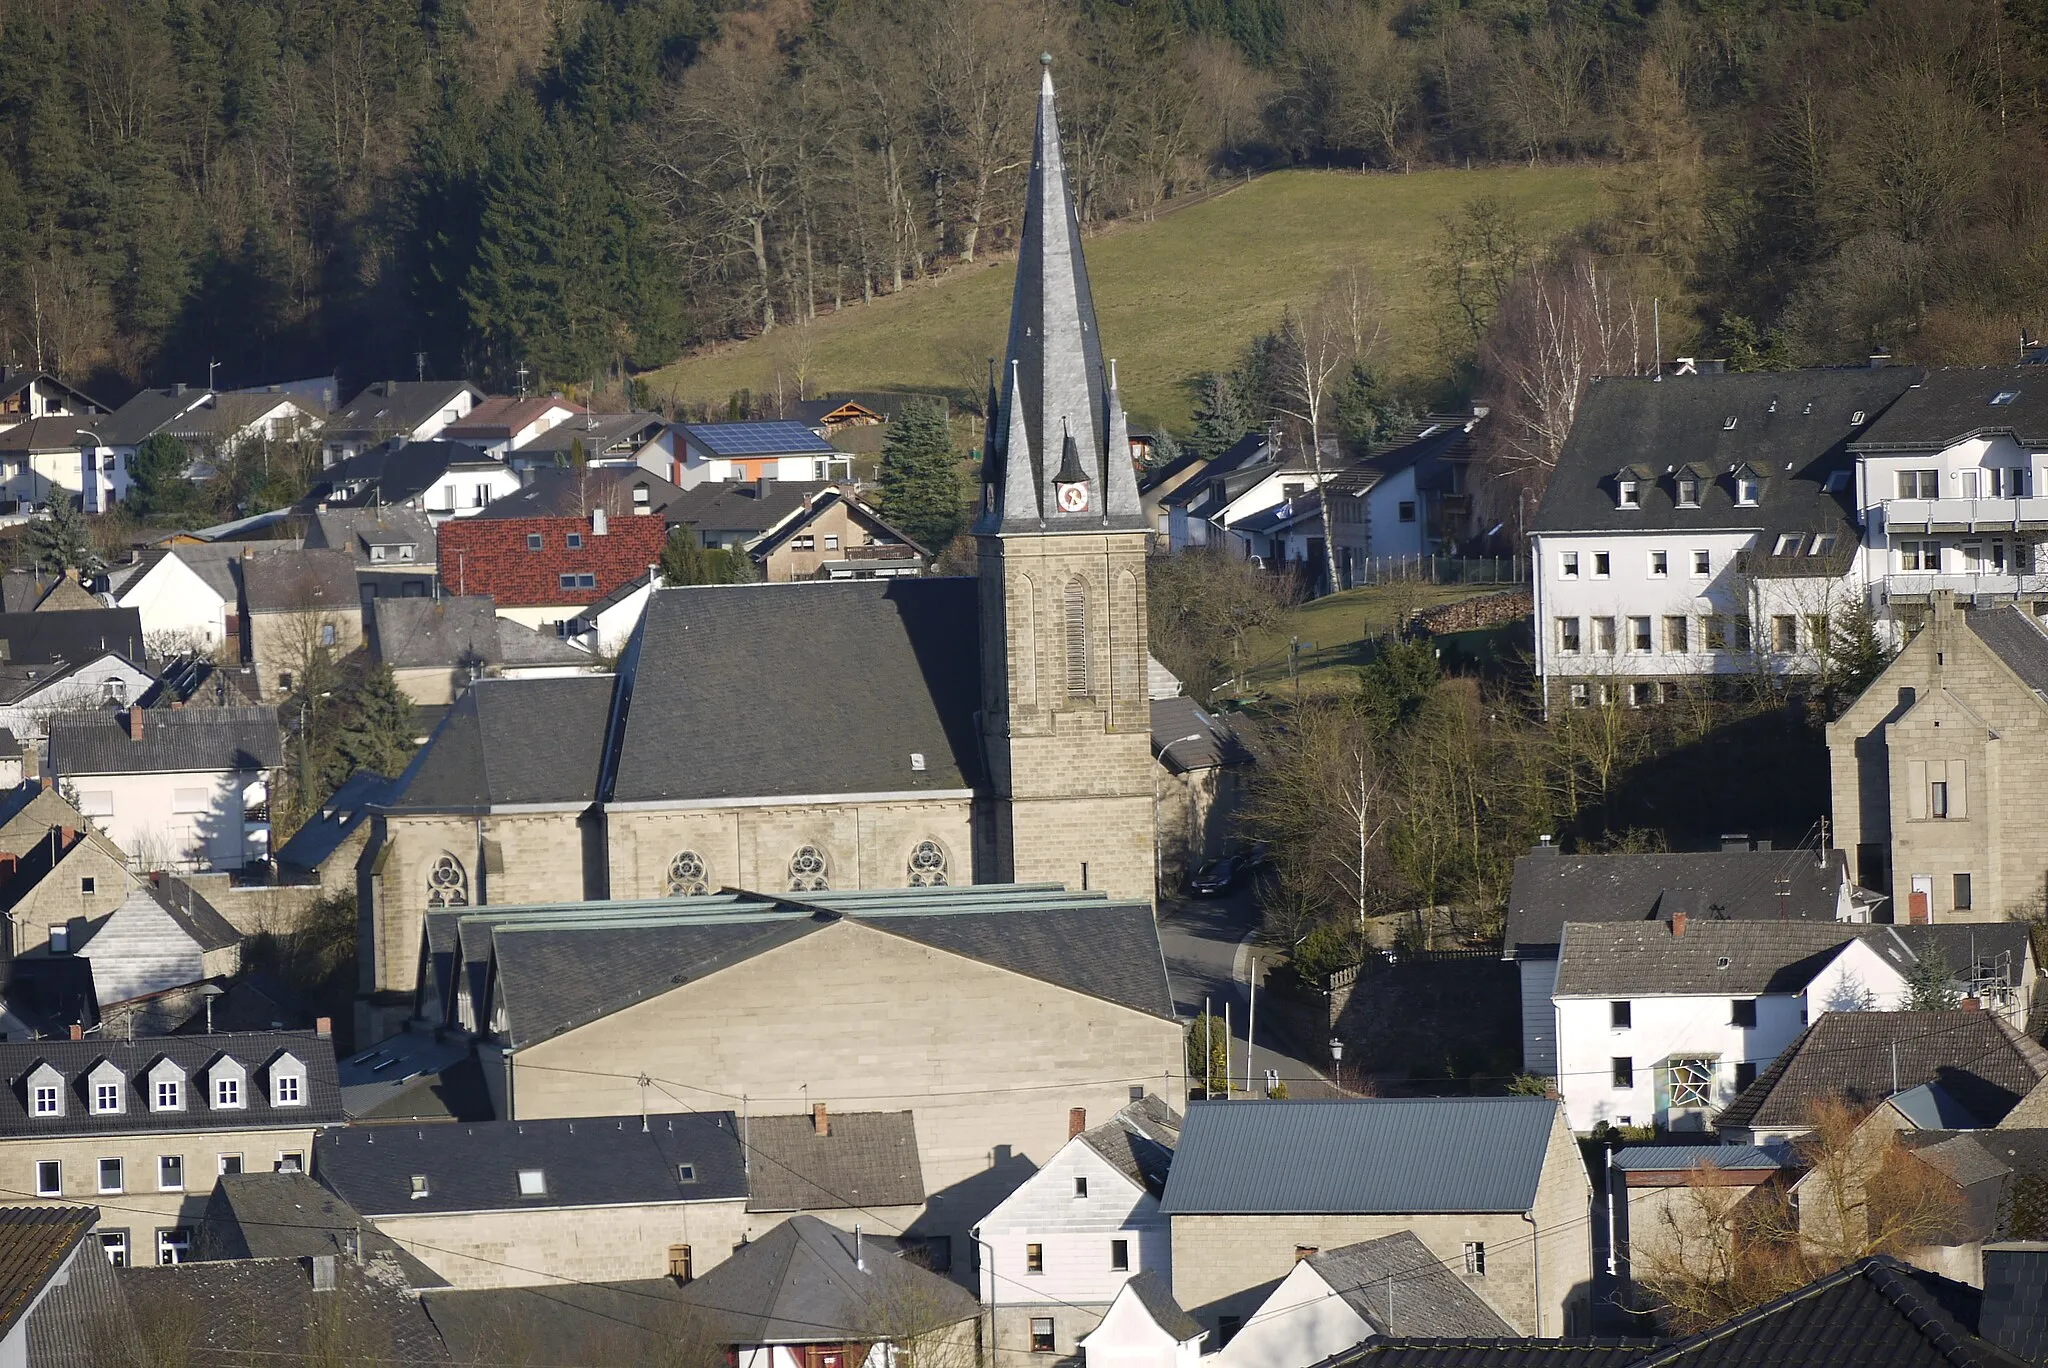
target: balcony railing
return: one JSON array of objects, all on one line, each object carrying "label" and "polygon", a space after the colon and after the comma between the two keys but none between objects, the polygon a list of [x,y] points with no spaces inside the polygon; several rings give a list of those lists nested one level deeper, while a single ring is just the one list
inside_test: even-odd
[{"label": "balcony railing", "polygon": [[1924,597],[1934,591],[1949,591],[1959,598],[1976,597],[1996,600],[2013,598],[2022,595],[2048,595],[2048,574],[1892,572],[1885,577],[1884,585],[1887,595],[1894,600]]},{"label": "balcony railing", "polygon": [[2048,497],[2017,498],[1890,499],[1883,503],[1886,527],[1895,532],[1919,531],[1924,532],[1947,531],[1974,532],[2048,530]]}]

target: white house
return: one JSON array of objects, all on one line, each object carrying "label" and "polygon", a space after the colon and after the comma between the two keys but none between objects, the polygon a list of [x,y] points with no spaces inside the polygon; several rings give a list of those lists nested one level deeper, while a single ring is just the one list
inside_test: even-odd
[{"label": "white house", "polygon": [[1140,1272],[1170,1276],[1171,1236],[1158,1201],[1178,1138],[1180,1119],[1162,1102],[1147,1095],[1134,1101],[1106,1124],[1087,1130],[1077,1109],[1070,1141],[981,1220],[975,1231],[981,1297],[993,1309],[997,1353],[1073,1355],[1079,1338],[1100,1322],[1126,1282]]},{"label": "white house", "polygon": [[491,396],[476,404],[467,414],[442,429],[441,438],[475,447],[485,455],[501,459],[585,411],[579,406],[552,396],[531,397]]},{"label": "white house", "polygon": [[622,649],[643,615],[656,585],[658,574],[651,571],[647,577],[625,583],[560,625],[559,631],[562,639],[599,656],[614,657]]},{"label": "white house", "polygon": [[1280,463],[1275,442],[1269,434],[1247,434],[1166,495],[1158,502],[1166,543],[1174,552],[1207,545],[1219,535],[1215,522],[1245,491],[1263,481]]},{"label": "white house", "polygon": [[76,796],[79,809],[141,868],[235,870],[269,855],[269,778],[282,762],[282,738],[275,709],[266,707],[188,708],[150,712],[134,705],[125,713],[64,714],[50,719],[49,757],[52,774]]},{"label": "white house", "polygon": [[1601,1122],[1699,1132],[1813,1021],[1828,1011],[1892,1010],[1909,997],[1906,977],[1915,956],[1890,926],[1714,920],[1676,910],[1665,921],[1565,924],[1554,992],[1558,1085],[1572,1129],[1585,1133]]},{"label": "white house", "polygon": [[49,720],[58,714],[119,708],[143,696],[157,681],[154,675],[116,650],[93,652],[76,661],[62,661],[47,665],[0,666],[0,727],[9,730],[17,740],[33,744],[44,738]]},{"label": "white house", "polygon": [[79,424],[82,465],[76,475],[85,512],[104,511],[129,497],[134,459],[142,443],[161,432],[187,445],[196,459],[191,474],[196,480],[212,469],[206,459],[224,457],[250,442],[293,441],[320,426],[320,418],[297,400],[279,392],[220,392],[178,384],[166,388],[143,390],[112,413]]},{"label": "white house", "polygon": [[182,545],[145,553],[143,568],[120,585],[115,601],[118,607],[137,609],[145,638],[162,656],[188,651],[211,652],[238,631],[239,591],[235,576],[235,562],[244,545],[235,543],[208,543]]},{"label": "white house", "polygon": [[1173,1301],[1168,1281],[1156,1271],[1135,1275],[1122,1286],[1098,1325],[1079,1339],[1086,1368],[1195,1368],[1201,1362],[1201,1345],[1209,1333]]},{"label": "white house", "polygon": [[325,469],[395,438],[405,442],[429,442],[469,413],[485,396],[471,385],[462,382],[382,381],[371,384],[328,417],[323,429],[322,464]]},{"label": "white house", "polygon": [[676,425],[676,451],[669,468],[655,471],[685,489],[707,482],[851,480],[851,456],[838,450],[804,423],[784,420],[755,420],[740,422]]}]

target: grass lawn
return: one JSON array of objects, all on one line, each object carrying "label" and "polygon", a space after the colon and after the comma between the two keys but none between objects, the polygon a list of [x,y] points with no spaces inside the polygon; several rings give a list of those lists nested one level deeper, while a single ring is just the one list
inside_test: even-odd
[{"label": "grass lawn", "polygon": [[[1441,303],[1430,287],[1425,266],[1441,235],[1441,221],[1478,195],[1497,194],[1515,205],[1538,241],[1578,225],[1600,210],[1602,168],[1560,167],[1429,171],[1406,175],[1292,171],[1273,174],[1151,222],[1114,226],[1088,243],[1089,266],[1106,350],[1119,361],[1119,380],[1136,428],[1163,422],[1184,428],[1193,403],[1185,382],[1199,372],[1229,365],[1252,334],[1277,326],[1284,303],[1312,296],[1338,266],[1355,257],[1371,267],[1388,302],[1390,327],[1382,363],[1396,377],[1428,377],[1441,371]],[[1014,260],[1002,257],[906,287],[901,294],[820,317],[806,338],[794,328],[692,355],[646,377],[656,396],[723,406],[734,390],[773,391],[777,370],[792,378],[801,359],[808,390],[891,389],[978,393],[985,381],[986,357],[1002,353],[1014,273]]]},{"label": "grass lawn", "polygon": [[[1288,645],[1296,637],[1305,644],[1298,679],[1303,695],[1346,690],[1355,684],[1354,670],[1368,659],[1369,643],[1417,610],[1497,591],[1501,586],[1398,583],[1363,587],[1316,599],[1291,611],[1277,629],[1255,635],[1247,642],[1247,678],[1250,688],[1285,701],[1292,698],[1296,684],[1288,678]],[[1306,646],[1313,641],[1316,649],[1311,653]]]}]

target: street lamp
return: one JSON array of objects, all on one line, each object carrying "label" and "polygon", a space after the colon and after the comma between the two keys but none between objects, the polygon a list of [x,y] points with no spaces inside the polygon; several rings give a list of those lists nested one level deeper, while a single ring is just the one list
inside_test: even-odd
[{"label": "street lamp", "polygon": [[1329,1042],[1329,1048],[1333,1064],[1340,1064],[1343,1056],[1343,1043],[1340,1037],[1333,1036]]},{"label": "street lamp", "polygon": [[[1157,882],[1163,860],[1163,838],[1158,817],[1160,802],[1160,789],[1158,771],[1156,767],[1154,773],[1155,825],[1155,882]],[[1206,739],[1202,734],[1196,733],[1177,738],[1160,746],[1157,758],[1159,766],[1163,768],[1172,747],[1183,743]]]},{"label": "street lamp", "polygon": [[[82,500],[89,491],[97,503],[98,483],[97,461],[99,449],[107,444],[97,432],[87,429],[76,429],[76,435],[92,439],[91,456],[85,461],[85,467],[81,472]],[[105,511],[89,507],[86,511]],[[33,480],[30,488],[33,493]]]}]

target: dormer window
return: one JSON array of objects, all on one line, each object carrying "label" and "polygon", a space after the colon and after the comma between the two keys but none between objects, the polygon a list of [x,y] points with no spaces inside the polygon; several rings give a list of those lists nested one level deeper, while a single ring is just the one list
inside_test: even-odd
[{"label": "dormer window", "polygon": [[305,1105],[305,1065],[289,1053],[283,1053],[269,1067],[270,1099],[272,1107],[292,1107]]},{"label": "dormer window", "polygon": [[411,544],[405,544],[398,547],[399,561],[410,562],[416,559],[416,547]]},{"label": "dormer window", "polygon": [[1683,508],[1695,508],[1699,506],[1700,481],[1696,475],[1680,475],[1676,485],[1677,491],[1676,500],[1677,506]]},{"label": "dormer window", "polygon": [[184,1070],[172,1060],[162,1059],[148,1071],[148,1092],[152,1111],[160,1113],[184,1110],[186,1076]]},{"label": "dormer window", "polygon": [[90,1109],[93,1115],[116,1115],[125,1111],[126,1080],[120,1069],[110,1061],[103,1060],[87,1074],[88,1093]]},{"label": "dormer window", "polygon": [[1756,506],[1760,501],[1762,480],[1755,474],[1748,471],[1738,471],[1735,479],[1736,505],[1746,507]]},{"label": "dormer window", "polygon": [[64,1081],[60,1072],[45,1062],[31,1072],[27,1080],[31,1114],[39,1118],[61,1117],[64,1113],[63,1095]]},{"label": "dormer window", "polygon": [[429,1179],[427,1175],[421,1174],[413,1174],[410,1180],[410,1198],[416,1200],[426,1198],[431,1195]]},{"label": "dormer window", "polygon": [[239,1061],[223,1055],[210,1070],[211,1104],[215,1110],[237,1110],[246,1108],[246,1071]]},{"label": "dormer window", "polygon": [[1830,554],[1834,551],[1837,541],[1836,533],[1822,533],[1815,536],[1807,554],[1814,556],[1824,556]]},{"label": "dormer window", "polygon": [[1775,556],[1795,556],[1799,554],[1804,539],[1802,535],[1794,533],[1785,533],[1778,537],[1774,551]]},{"label": "dormer window", "polygon": [[370,560],[373,562],[383,562],[386,558],[386,548],[380,545],[370,547]]},{"label": "dormer window", "polygon": [[1617,483],[1617,506],[1624,509],[1640,508],[1639,484],[1635,479],[1623,479]]}]

